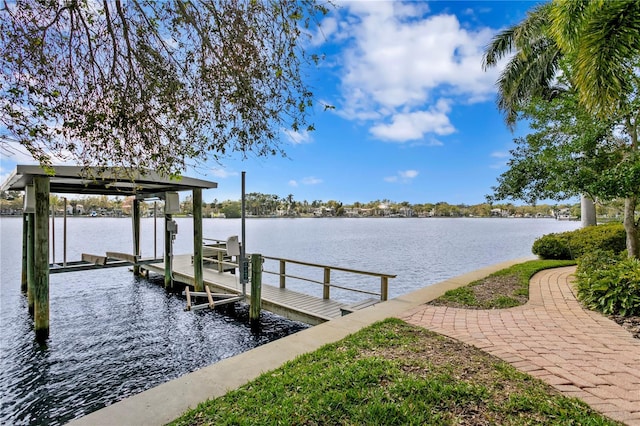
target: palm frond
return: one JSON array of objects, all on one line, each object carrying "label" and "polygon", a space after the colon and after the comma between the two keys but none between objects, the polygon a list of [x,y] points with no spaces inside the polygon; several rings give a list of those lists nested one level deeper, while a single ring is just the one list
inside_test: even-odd
[{"label": "palm frond", "polygon": [[581,28],[589,14],[588,10],[594,7],[600,7],[603,0],[554,0],[549,7],[550,29],[549,33],[556,41],[560,48],[567,52],[573,49],[580,37]]},{"label": "palm frond", "polygon": [[511,27],[502,31],[495,36],[493,38],[485,50],[482,61],[482,67],[485,71],[489,68],[497,65],[499,60],[508,55],[516,48],[514,37],[515,27]]},{"label": "palm frond", "polygon": [[588,108],[602,115],[612,113],[628,100],[634,89],[636,75],[634,69],[640,59],[640,2],[633,0],[624,0],[613,2],[605,2],[598,8],[592,12],[583,29],[580,43],[577,47],[575,77],[577,85],[581,88],[580,97]]}]

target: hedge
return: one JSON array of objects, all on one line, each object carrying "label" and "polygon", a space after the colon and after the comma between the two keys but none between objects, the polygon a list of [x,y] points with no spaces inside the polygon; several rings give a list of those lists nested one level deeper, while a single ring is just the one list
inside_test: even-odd
[{"label": "hedge", "polygon": [[537,239],[532,246],[532,252],[543,259],[575,260],[586,254],[601,250],[612,252],[617,255],[626,250],[626,234],[622,223],[612,223],[604,225],[592,226],[568,232],[548,234]]}]

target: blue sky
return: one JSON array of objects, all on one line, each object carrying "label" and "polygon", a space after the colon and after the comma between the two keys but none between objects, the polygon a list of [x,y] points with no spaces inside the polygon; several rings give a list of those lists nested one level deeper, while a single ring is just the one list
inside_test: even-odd
[{"label": "blue sky", "polygon": [[[396,202],[423,203],[445,201],[452,204],[483,202],[505,167],[514,138],[528,130],[521,125],[511,134],[495,104],[495,83],[501,67],[485,72],[480,68],[484,47],[499,30],[519,22],[536,3],[531,1],[443,1],[403,3],[372,1],[338,1],[336,10],[322,20],[322,29],[310,41],[309,49],[327,55],[318,69],[310,71],[307,79],[317,99],[317,108],[310,118],[317,130],[310,133],[282,133],[282,146],[289,157],[229,158],[218,164],[205,164],[187,171],[185,175],[218,182],[218,189],[204,192],[204,201],[240,199],[241,172],[246,170],[246,191],[286,196],[292,194],[296,201],[337,200],[347,204],[386,199]],[[28,163],[27,158],[3,154],[0,163],[1,181],[19,163]],[[323,111],[322,103],[335,106],[334,110]]]}]

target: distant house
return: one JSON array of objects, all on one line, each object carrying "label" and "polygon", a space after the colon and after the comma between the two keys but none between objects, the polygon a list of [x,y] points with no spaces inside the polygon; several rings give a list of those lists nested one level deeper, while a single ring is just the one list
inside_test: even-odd
[{"label": "distant house", "polygon": [[[491,209],[490,214],[491,217],[516,217],[516,215],[509,210],[507,209],[493,208],[495,209]],[[522,218],[522,215],[517,216]]]},{"label": "distant house", "polygon": [[345,208],[345,216],[348,217],[359,217],[361,216],[359,208]]},{"label": "distant house", "polygon": [[383,203],[384,204],[379,204],[377,209],[376,211],[376,215],[379,216],[384,216],[382,217],[388,216],[391,214],[391,210],[389,206],[388,205]]},{"label": "distant house", "polygon": [[66,207],[66,211],[67,215],[83,215],[85,214],[83,205],[79,204],[76,204],[75,207],[73,205],[69,204]]},{"label": "distant house", "polygon": [[332,207],[327,207],[323,206],[319,208],[318,208],[313,211],[314,216],[317,217],[330,217],[335,216],[336,212],[334,208]]},{"label": "distant house", "polygon": [[409,207],[403,207],[399,209],[399,215],[402,217],[412,217],[413,215],[413,210]]},{"label": "distant house", "polygon": [[564,208],[556,211],[556,219],[561,220],[574,220],[578,218],[571,215],[571,210],[568,208]]}]

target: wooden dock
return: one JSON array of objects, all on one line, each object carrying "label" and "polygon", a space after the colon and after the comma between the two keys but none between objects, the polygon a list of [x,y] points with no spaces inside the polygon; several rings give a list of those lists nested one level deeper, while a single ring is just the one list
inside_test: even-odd
[{"label": "wooden dock", "polygon": [[[288,289],[262,283],[262,308],[269,311],[295,321],[300,321],[312,325],[316,325],[341,316],[345,312],[353,311],[352,306],[333,300],[316,297]],[[218,272],[217,266],[211,268],[204,266],[203,271],[203,281],[212,291],[230,293],[242,295],[242,286],[239,281],[239,275],[228,272]],[[173,260],[173,280],[194,287],[194,270],[190,255],[176,255]],[[164,263],[153,263],[141,266],[141,268],[159,274],[164,274]],[[247,285],[246,292],[250,295],[250,286]]]}]

